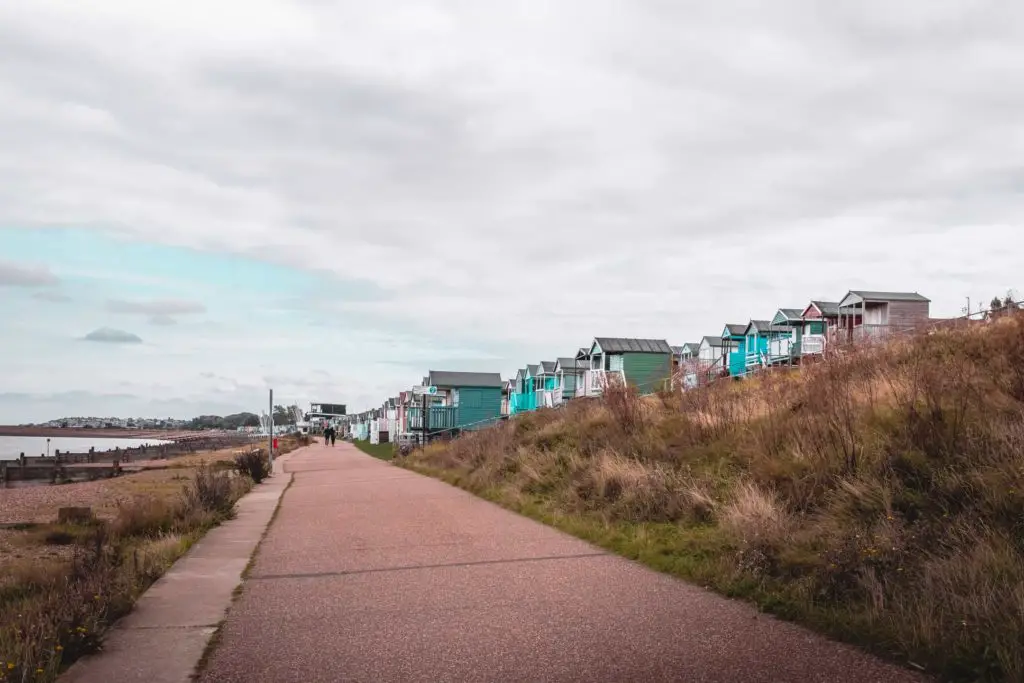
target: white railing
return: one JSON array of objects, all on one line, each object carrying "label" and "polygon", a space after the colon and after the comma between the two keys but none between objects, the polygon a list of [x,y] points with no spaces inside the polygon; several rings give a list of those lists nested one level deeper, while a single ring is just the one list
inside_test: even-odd
[{"label": "white railing", "polygon": [[803,335],[801,342],[801,355],[810,355],[823,354],[826,341],[825,335]]},{"label": "white railing", "polygon": [[769,341],[769,345],[768,354],[770,359],[775,360],[782,358],[788,358],[791,354],[793,341],[791,337],[784,337],[780,338],[774,338]]},{"label": "white railing", "polygon": [[536,398],[536,406],[538,409],[543,408],[550,408],[555,406],[554,397],[554,390],[539,390],[535,392]]},{"label": "white railing", "polygon": [[588,370],[584,372],[583,381],[583,396],[592,397],[602,395],[605,389],[615,383],[625,383],[625,378],[623,372],[619,370]]},{"label": "white railing", "polygon": [[724,355],[713,360],[696,358],[683,360],[679,365],[672,379],[672,387],[679,387],[684,391],[696,388],[711,381],[715,375],[724,369],[726,361]]}]

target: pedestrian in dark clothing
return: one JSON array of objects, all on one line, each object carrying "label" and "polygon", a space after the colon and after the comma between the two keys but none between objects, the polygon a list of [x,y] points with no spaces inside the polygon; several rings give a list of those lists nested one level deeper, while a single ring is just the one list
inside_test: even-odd
[{"label": "pedestrian in dark clothing", "polygon": [[323,432],[324,436],[324,442],[325,446],[330,444],[330,427],[326,427]]},{"label": "pedestrian in dark clothing", "polygon": [[336,431],[335,427],[332,426],[330,429],[330,440],[332,448],[335,444],[336,436]]}]

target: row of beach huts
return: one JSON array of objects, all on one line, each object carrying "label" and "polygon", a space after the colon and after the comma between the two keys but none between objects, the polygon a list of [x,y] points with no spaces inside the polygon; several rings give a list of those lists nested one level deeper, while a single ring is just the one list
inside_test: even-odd
[{"label": "row of beach huts", "polygon": [[421,443],[439,436],[452,436],[464,430],[479,429],[524,412],[557,407],[571,400],[599,396],[610,386],[619,383],[636,387],[643,394],[670,388],[693,389],[721,378],[743,378],[770,367],[798,364],[822,355],[830,345],[876,340],[917,327],[930,320],[930,300],[916,292],[857,291],[850,291],[838,301],[812,300],[803,307],[780,308],[770,317],[752,319],[744,323],[729,323],[696,341],[673,346],[667,340],[599,336],[567,355],[522,366],[513,377],[503,379],[498,372],[429,371],[420,384],[385,400],[381,407],[346,417],[345,426],[351,438],[373,442]]}]

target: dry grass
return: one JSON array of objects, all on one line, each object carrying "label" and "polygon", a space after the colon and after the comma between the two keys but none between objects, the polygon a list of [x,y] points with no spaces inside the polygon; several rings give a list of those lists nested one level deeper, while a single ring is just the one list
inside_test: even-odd
[{"label": "dry grass", "polygon": [[[33,489],[7,490],[2,494],[27,492],[31,504],[22,508],[30,518],[0,531],[0,663],[0,681],[53,681],[62,669],[78,657],[97,648],[106,629],[132,606],[134,600],[209,528],[232,514],[234,503],[252,486],[252,481],[231,471],[233,451],[219,451],[175,460],[173,468],[153,469],[107,481],[44,487],[47,495],[33,494]],[[57,525],[57,508],[68,504],[91,505],[96,513],[95,523],[80,525]],[[288,451],[296,444],[283,442]]]},{"label": "dry grass", "polygon": [[949,680],[1024,680],[1024,414],[1024,314],[983,325],[960,326],[834,356],[796,371],[769,373],[745,382],[722,381],[699,391],[642,398],[628,390],[613,391],[602,401],[577,401],[559,410],[541,410],[449,443],[432,446],[404,462],[647,563],[753,601],[774,612],[899,659],[910,660]]}]

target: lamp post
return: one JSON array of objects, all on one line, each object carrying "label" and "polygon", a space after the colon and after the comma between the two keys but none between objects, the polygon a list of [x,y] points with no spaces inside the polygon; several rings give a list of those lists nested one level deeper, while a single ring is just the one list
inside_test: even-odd
[{"label": "lamp post", "polygon": [[47,457],[49,457],[50,453],[50,443],[51,439],[49,437],[46,439],[47,449]]},{"label": "lamp post", "polygon": [[269,406],[268,435],[268,458],[271,474],[273,470],[273,454],[274,432],[273,394],[273,390],[272,387],[269,391]]}]

